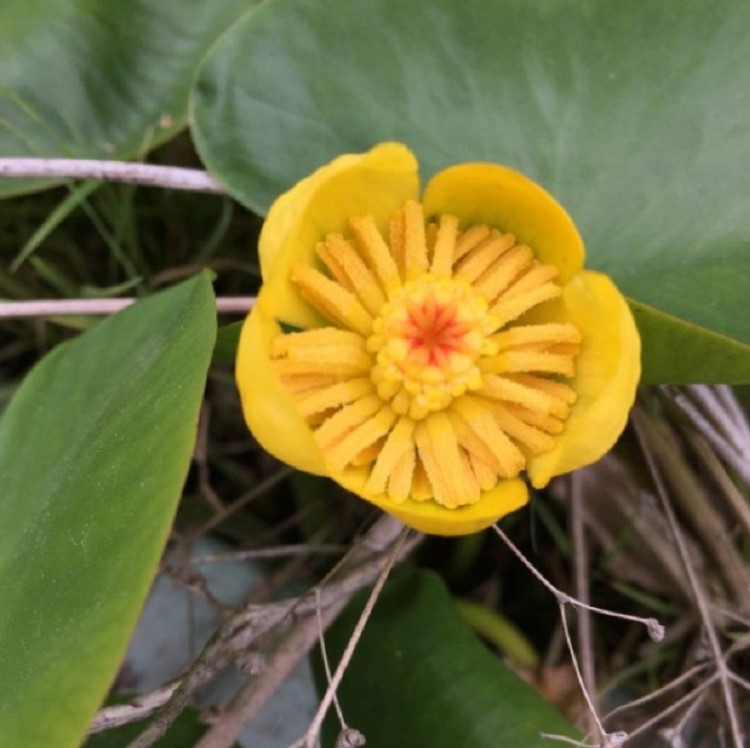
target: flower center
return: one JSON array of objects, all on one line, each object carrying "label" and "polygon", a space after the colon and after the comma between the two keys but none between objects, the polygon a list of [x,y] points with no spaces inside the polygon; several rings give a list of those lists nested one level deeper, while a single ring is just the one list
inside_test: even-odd
[{"label": "flower center", "polygon": [[515,237],[482,224],[460,230],[456,217],[442,214],[435,222],[425,222],[421,204],[410,200],[391,217],[388,243],[371,216],[350,219],[350,236],[332,233],[315,247],[326,273],[304,262],[294,267],[291,277],[302,297],[330,324],[301,332],[278,335],[269,349],[277,373],[310,427],[332,473],[365,495],[385,495],[394,502],[431,500],[449,509],[473,503],[502,480],[517,477],[532,456],[551,451],[577,396],[564,379],[573,377],[581,340],[579,329],[548,303],[561,296],[556,267],[539,263],[530,247],[517,243]]},{"label": "flower center", "polygon": [[416,420],[422,420],[430,413],[442,410],[468,390],[478,390],[483,382],[477,362],[480,356],[493,354],[498,347],[487,338],[495,328],[486,300],[474,292],[468,283],[427,275],[419,280],[410,281],[386,303],[373,323],[373,334],[367,339],[367,350],[376,355],[376,364],[371,371],[371,379],[380,397],[389,402],[398,415],[407,415]]}]

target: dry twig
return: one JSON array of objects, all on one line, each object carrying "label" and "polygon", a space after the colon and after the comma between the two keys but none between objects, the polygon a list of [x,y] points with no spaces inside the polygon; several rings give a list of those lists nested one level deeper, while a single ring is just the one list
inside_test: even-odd
[{"label": "dry twig", "polygon": [[707,595],[692,566],[685,542],[670,501],[668,491],[653,452],[653,438],[648,431],[646,415],[637,407],[632,414],[633,421],[639,441],[664,512],[668,519],[674,540],[679,550],[683,563],[708,640],[729,721],[730,731],[734,748],[742,748],[744,743],[736,706],[736,702],[726,658],[720,647],[717,631],[710,613]]},{"label": "dry twig", "polygon": [[[296,661],[305,654],[315,641],[317,630],[314,614],[317,606],[321,605],[324,622],[330,609],[332,617],[342,608],[354,592],[375,580],[382,569],[384,557],[401,531],[402,525],[392,518],[384,515],[341,561],[330,577],[322,582],[318,594],[313,590],[298,598],[292,600],[264,605],[248,604],[228,618],[212,638],[180,682],[170,700],[159,709],[151,723],[128,748],[148,748],[162,736],[196,692],[237,656],[245,651],[262,636],[284,621],[289,621],[293,626],[270,658],[266,669],[256,685],[257,695],[246,694],[243,698],[244,708],[252,709],[274,691],[280,682],[278,675],[287,668],[296,652]],[[404,543],[399,558],[409,553],[422,537],[415,533]]]}]

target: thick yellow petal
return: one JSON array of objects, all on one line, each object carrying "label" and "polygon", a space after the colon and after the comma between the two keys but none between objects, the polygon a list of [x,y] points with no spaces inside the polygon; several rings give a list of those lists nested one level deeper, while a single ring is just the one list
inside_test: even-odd
[{"label": "thick yellow petal", "polygon": [[457,216],[463,231],[475,224],[486,224],[503,232],[515,234],[518,242],[530,246],[539,261],[557,267],[560,273],[559,280],[563,284],[582,268],[584,259],[583,243],[574,223],[563,207],[543,188],[515,170],[499,165],[487,163],[467,163],[448,168],[436,174],[427,185],[423,199],[425,214],[430,218],[447,212]]},{"label": "thick yellow petal", "polygon": [[561,435],[555,437],[555,447],[548,453],[532,457],[527,466],[527,473],[533,485],[538,488],[545,486],[552,477],[571,471],[596,461],[612,447],[626,425],[628,414],[633,403],[641,371],[639,335],[625,299],[607,276],[593,271],[582,271],[564,288],[562,297],[550,314],[576,325],[582,334],[582,348],[575,362],[576,376],[567,382],[578,395]]},{"label": "thick yellow petal", "polygon": [[281,332],[278,324],[266,315],[259,303],[251,312],[243,325],[237,355],[235,372],[246,423],[258,442],[269,452],[282,461],[300,470],[317,474],[326,474],[327,470],[312,433],[294,403],[287,389],[282,385],[273,368],[269,354],[271,343]]},{"label": "thick yellow petal", "polygon": [[365,475],[353,471],[332,475],[334,480],[352,492],[377,506],[410,527],[422,532],[435,535],[450,536],[475,533],[488,527],[504,516],[524,506],[528,500],[528,490],[521,479],[501,480],[492,490],[482,493],[477,503],[452,509],[445,508],[433,501],[416,501],[409,498],[402,502],[396,503],[383,494],[372,495],[364,490],[366,479]]},{"label": "thick yellow petal", "polygon": [[263,227],[259,242],[260,265],[266,292],[263,296],[264,311],[269,316],[300,327],[312,326],[320,322],[319,316],[300,298],[298,291],[290,279],[292,266],[300,262],[316,266],[316,245],[330,233],[348,234],[348,220],[353,217],[372,215],[383,235],[387,235],[389,216],[403,203],[418,196],[419,186],[418,165],[411,151],[401,144],[384,143],[363,154],[352,154],[341,156],[298,183],[274,202]]}]

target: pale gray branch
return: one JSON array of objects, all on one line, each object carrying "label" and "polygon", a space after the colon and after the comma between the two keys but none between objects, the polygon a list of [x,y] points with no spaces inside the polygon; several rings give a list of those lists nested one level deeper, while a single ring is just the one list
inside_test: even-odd
[{"label": "pale gray branch", "polygon": [[[115,313],[135,302],[137,299],[130,297],[118,298],[15,301],[10,302],[0,301],[0,319],[51,317],[90,315],[100,316]],[[247,313],[255,303],[255,297],[218,297],[216,301],[218,313]]]},{"label": "pale gray branch", "polygon": [[0,177],[13,178],[43,178],[57,180],[65,179],[121,182],[172,189],[219,194],[225,194],[225,190],[206,171],[186,168],[139,163],[102,160],[23,158],[0,158]]},{"label": "pale gray branch", "polygon": [[[744,742],[740,725],[734,691],[725,657],[721,650],[717,631],[709,611],[708,599],[703,586],[692,564],[685,539],[680,529],[671,502],[666,482],[658,465],[653,451],[655,436],[648,428],[647,414],[637,407],[632,412],[632,419],[638,441],[665,515],[669,523],[673,538],[681,558],[703,625],[709,647],[715,663],[716,677],[719,681],[728,718],[733,748],[743,748]],[[679,699],[673,707],[683,701]]]},{"label": "pale gray branch", "polygon": [[169,700],[179,685],[179,683],[172,683],[138,697],[132,703],[114,705],[102,708],[96,716],[89,730],[90,734],[113,728],[145,718]]},{"label": "pale gray branch", "polygon": [[[294,659],[298,660],[307,652],[309,636],[313,645],[317,635],[317,623],[313,615],[317,606],[322,606],[324,623],[327,619],[326,611],[330,610],[332,619],[355,591],[375,581],[382,568],[384,555],[397,539],[403,527],[400,522],[387,515],[383,515],[335,568],[331,577],[323,581],[317,593],[313,590],[296,599],[267,605],[248,605],[226,621],[212,639],[185,676],[169,701],[160,708],[151,724],[130,744],[128,748],[148,748],[160,738],[188,702],[193,693],[206,683],[238,653],[243,652],[262,635],[283,621],[291,621],[292,629],[283,641],[262,676],[252,682],[239,698],[242,702],[242,716],[245,721],[251,719],[255,711],[280,682],[276,679],[285,673],[287,665]],[[400,559],[409,553],[422,537],[415,532],[401,548]],[[260,692],[255,694],[256,685]]]}]

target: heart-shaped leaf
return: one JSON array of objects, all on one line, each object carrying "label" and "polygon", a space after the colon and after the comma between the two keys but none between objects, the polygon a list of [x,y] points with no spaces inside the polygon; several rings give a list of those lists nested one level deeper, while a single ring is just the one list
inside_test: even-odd
[{"label": "heart-shaped leaf", "polygon": [[[340,153],[364,150],[380,140],[403,140],[417,153],[425,179],[451,163],[485,159],[514,166],[547,187],[569,210],[583,233],[590,266],[608,272],[635,303],[658,310],[644,326],[646,381],[750,381],[750,318],[745,311],[750,264],[750,168],[750,34],[750,5],[742,0],[619,0],[434,0],[428,3],[394,3],[389,0],[273,0],[241,19],[213,50],[199,75],[193,106],[196,141],[208,168],[244,203],[261,212],[288,186]],[[669,329],[686,323],[685,334],[664,349],[653,340],[669,338]],[[728,339],[732,354],[724,357],[721,335]]]},{"label": "heart-shaped leaf", "polygon": [[[338,692],[346,722],[364,734],[368,748],[412,748],[423,745],[438,748],[469,746],[473,748],[547,748],[549,741],[540,737],[543,732],[573,736],[572,728],[542,697],[500,662],[462,621],[441,579],[429,571],[410,572],[389,583],[378,601]],[[361,594],[325,636],[333,663],[339,659],[365,602]],[[334,746],[338,720],[330,719],[327,725],[326,746]]]},{"label": "heart-shaped leaf", "polygon": [[78,747],[92,716],[111,683],[148,590],[169,530],[194,445],[199,407],[215,335],[215,306],[208,276],[203,275],[127,309],[52,352],[26,377],[0,421],[0,473],[3,485],[0,495],[0,663],[0,745],[14,748],[37,746]]}]

